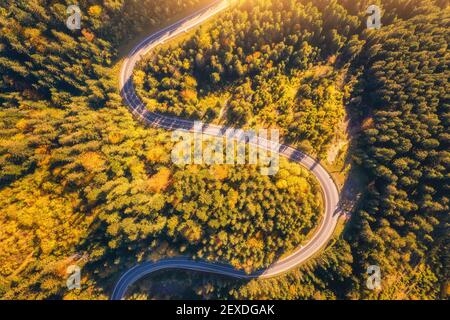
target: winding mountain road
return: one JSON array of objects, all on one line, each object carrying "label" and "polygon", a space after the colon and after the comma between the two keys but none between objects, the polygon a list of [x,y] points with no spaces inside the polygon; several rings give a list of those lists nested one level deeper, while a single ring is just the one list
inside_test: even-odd
[{"label": "winding mountain road", "polygon": [[[114,288],[111,299],[116,300],[123,299],[129,286],[143,277],[158,270],[169,269],[184,269],[217,274],[244,279],[273,277],[284,273],[296,267],[310,258],[324,247],[332,236],[340,214],[339,205],[339,191],[330,175],[318,161],[300,151],[289,146],[260,140],[256,143],[262,148],[277,152],[282,156],[302,165],[311,171],[320,183],[324,199],[324,216],[319,227],[307,244],[299,248],[287,257],[276,262],[266,269],[249,274],[233,268],[232,266],[209,262],[194,260],[182,257],[170,259],[165,259],[155,262],[145,262],[130,269],[123,274]],[[120,79],[120,91],[123,99],[134,115],[146,124],[171,130],[183,129],[194,132],[194,121],[165,116],[148,111],[145,105],[136,94],[132,79],[134,69],[137,62],[145,55],[159,45],[172,38],[197,26],[206,20],[225,9],[229,6],[230,0],[219,0],[209,6],[146,38],[126,57],[121,70]],[[209,124],[204,124],[202,130],[203,134],[221,137],[225,135],[228,128]]]}]

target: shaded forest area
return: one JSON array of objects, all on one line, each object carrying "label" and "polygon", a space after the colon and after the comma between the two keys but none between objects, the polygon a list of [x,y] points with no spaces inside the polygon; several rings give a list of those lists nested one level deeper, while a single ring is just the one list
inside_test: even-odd
[{"label": "shaded forest area", "polygon": [[[83,14],[82,29],[74,34],[65,27],[67,1],[5,1],[0,8],[0,173],[2,213],[0,217],[0,297],[30,299],[106,299],[114,281],[125,268],[145,259],[181,254],[228,262],[247,271],[267,265],[299,244],[317,221],[321,206],[316,182],[304,168],[286,162],[276,177],[261,177],[254,167],[173,167],[168,156],[172,147],[166,131],[146,128],[135,122],[117,94],[117,48],[150,24],[158,26],[167,18],[194,5],[200,1],[80,1]],[[185,116],[252,126],[259,124],[281,128],[287,140],[320,154],[327,150],[344,105],[359,129],[354,138],[358,149],[351,156],[369,178],[367,190],[343,235],[320,255],[304,265],[276,279],[242,282],[188,273],[179,283],[195,283],[197,297],[216,298],[334,299],[339,298],[412,299],[436,299],[448,293],[449,134],[448,73],[449,12],[448,1],[438,0],[331,1],[317,0],[248,1],[228,11],[173,51],[161,50],[134,75],[141,94],[154,110]],[[66,291],[66,266],[76,263],[83,266],[82,291]],[[382,30],[365,30],[365,11],[369,4],[379,4],[383,9]],[[365,288],[366,267],[373,264],[381,265],[384,290],[370,291]]]}]

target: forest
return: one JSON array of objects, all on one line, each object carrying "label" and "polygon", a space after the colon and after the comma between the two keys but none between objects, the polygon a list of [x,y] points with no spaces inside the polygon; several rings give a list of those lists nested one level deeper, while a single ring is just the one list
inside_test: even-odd
[{"label": "forest", "polygon": [[[343,135],[341,125],[348,120],[351,149],[340,156],[360,170],[367,181],[361,198],[343,230],[320,255],[281,277],[245,282],[191,272],[165,272],[139,282],[130,298],[159,298],[284,299],[445,299],[449,290],[449,113],[448,54],[450,10],[447,0],[371,0],[384,10],[381,30],[365,29],[367,0],[248,0],[240,2],[202,27],[145,57],[133,77],[139,94],[150,110],[204,121],[243,127],[277,128],[287,142],[325,161]],[[134,40],[133,35],[161,28],[173,15],[183,15],[208,2],[199,0],[79,1],[83,14],[81,31],[71,31],[65,26],[67,1],[5,1],[0,4],[0,205],[0,299],[107,299],[121,272],[142,261],[180,255],[227,263],[249,272],[269,265],[304,242],[320,220],[323,205],[317,181],[305,168],[283,160],[277,176],[261,176],[256,166],[173,166],[170,160],[170,131],[147,128],[133,118],[118,93],[117,79],[124,46]],[[374,292],[365,288],[367,266],[379,264],[383,273],[383,290]],[[73,263],[82,266],[82,290],[67,291],[66,268]],[[186,288],[184,293],[156,293],[164,281]]]},{"label": "forest", "polygon": [[[301,146],[307,151],[324,155],[336,134],[335,127],[343,120],[345,113],[343,102],[345,88],[342,79],[342,71],[332,68],[332,46],[337,47],[345,38],[333,38],[331,26],[323,41],[318,41],[318,35],[322,32],[321,15],[317,8],[292,1],[277,3],[270,1],[244,1],[239,10],[229,10],[204,30],[198,29],[193,36],[180,45],[169,46],[147,57],[135,71],[134,80],[138,92],[151,111],[223,124],[266,128],[276,127],[288,143]],[[348,18],[350,24],[348,34],[358,28],[359,21],[356,17]],[[320,58],[329,54],[328,60]],[[328,6],[325,10],[335,10]]]}]

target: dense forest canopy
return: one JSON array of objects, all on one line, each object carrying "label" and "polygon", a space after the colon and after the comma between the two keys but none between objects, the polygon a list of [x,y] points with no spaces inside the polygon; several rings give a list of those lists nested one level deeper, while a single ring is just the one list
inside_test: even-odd
[{"label": "dense forest canopy", "polygon": [[[39,298],[62,297],[65,293],[65,268],[75,261],[85,263],[90,275],[84,297],[105,296],[100,287],[113,285],[112,279],[127,266],[145,259],[162,257],[178,253],[206,259],[222,261],[249,272],[269,265],[281,255],[296,248],[315,227],[320,216],[322,201],[317,183],[310,173],[302,167],[284,162],[277,176],[263,177],[256,166],[199,166],[175,167],[169,159],[173,146],[168,132],[140,127],[122,104],[116,88],[113,66],[117,44],[102,33],[103,28],[95,18],[92,27],[74,34],[60,26],[53,30],[51,25],[41,24],[41,29],[28,27],[24,20],[41,19],[46,3],[36,3],[24,5],[11,3],[12,12],[3,11],[2,28],[7,31],[2,39],[2,84],[1,139],[2,164],[0,200],[5,209],[1,217],[1,293],[6,298]],[[92,15],[107,14],[110,18],[100,20],[107,25],[120,16],[108,6],[93,5],[83,8]],[[164,15],[158,7],[146,5],[155,9],[154,15]],[[172,6],[180,11],[184,10],[174,1]],[[123,6],[133,16],[133,7]]]},{"label": "dense forest canopy", "polygon": [[366,251],[356,250],[357,261],[371,261],[382,266],[393,277],[388,280],[393,281],[402,273],[412,273],[411,285],[423,276],[425,281],[432,281],[434,276],[430,268],[436,270],[444,279],[448,278],[448,260],[449,168],[449,93],[448,51],[450,18],[447,13],[436,10],[434,14],[416,17],[408,21],[400,22],[367,39],[367,49],[360,55],[367,67],[360,81],[358,90],[362,90],[362,104],[369,108],[361,110],[365,122],[356,159],[366,168],[372,180],[368,188],[366,198],[359,213],[358,222],[350,239],[358,241],[353,244],[363,245]]},{"label": "dense forest canopy", "polygon": [[[342,72],[334,70],[326,58],[334,60],[333,54],[360,25],[358,17],[352,16],[346,19],[345,35],[338,35],[331,25],[324,31],[322,13],[314,6],[293,1],[276,2],[275,1],[244,1],[239,10],[230,10],[208,26],[207,30],[200,30],[176,48],[171,46],[151,55],[141,63],[142,68],[135,71],[134,81],[140,94],[150,110],[173,115],[242,126],[277,127],[290,143],[298,142],[308,151],[316,151],[323,155],[336,133],[334,128],[344,117],[343,101],[345,88],[342,82]],[[333,14],[334,7],[326,6],[326,14]],[[331,16],[326,22],[333,24]]]},{"label": "dense forest canopy", "polygon": [[[369,183],[345,230],[319,256],[283,276],[274,279],[243,282],[192,273],[161,275],[161,279],[196,288],[189,293],[193,297],[311,299],[362,298],[433,299],[445,297],[448,289],[449,145],[448,53],[450,8],[446,0],[245,0],[175,43],[157,50],[143,60],[133,77],[139,93],[150,109],[168,114],[245,127],[279,127],[284,140],[325,160],[342,134],[340,126],[346,115],[350,118],[352,146],[348,157],[362,170]],[[140,261],[182,254],[204,259],[224,261],[247,271],[263,268],[302,243],[317,224],[323,207],[317,183],[307,170],[284,160],[276,177],[262,177],[255,166],[198,166],[174,167],[170,160],[170,132],[145,127],[133,119],[121,99],[116,85],[122,49],[136,34],[159,28],[175,15],[184,15],[207,0],[79,1],[83,19],[81,31],[69,31],[65,25],[66,9],[72,1],[4,1],[0,4],[0,204],[0,298],[44,299],[53,298],[105,299],[121,272]],[[66,267],[75,263],[83,267],[82,290],[70,291],[65,287]],[[373,292],[365,288],[367,266],[375,264],[382,268],[383,290]],[[365,29],[366,9],[371,4],[378,4],[384,11],[381,30]]]}]

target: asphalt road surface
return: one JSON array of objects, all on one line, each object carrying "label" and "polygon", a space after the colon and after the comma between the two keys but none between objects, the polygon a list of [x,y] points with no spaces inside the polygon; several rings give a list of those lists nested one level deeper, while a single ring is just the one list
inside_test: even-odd
[{"label": "asphalt road surface", "polygon": [[[288,256],[276,262],[266,269],[249,274],[228,265],[189,259],[184,257],[165,259],[155,262],[145,262],[130,269],[123,274],[114,288],[111,299],[116,300],[123,299],[129,286],[143,277],[158,270],[169,269],[183,269],[218,274],[231,277],[244,279],[273,277],[284,273],[307,261],[324,247],[332,236],[340,214],[339,205],[339,191],[330,175],[320,163],[311,157],[300,151],[285,145],[260,140],[257,143],[260,147],[278,152],[283,156],[308,168],[315,176],[320,184],[324,199],[324,216],[315,234],[307,243]],[[173,130],[182,129],[194,132],[194,121],[165,116],[148,111],[144,104],[136,94],[132,80],[133,70],[137,62],[145,55],[159,45],[170,39],[195,27],[228,7],[229,1],[216,1],[211,5],[146,38],[126,57],[121,70],[120,81],[120,89],[122,97],[132,113],[147,125]],[[224,136],[227,128],[214,125],[204,124],[202,130],[203,134],[215,136]]]}]

